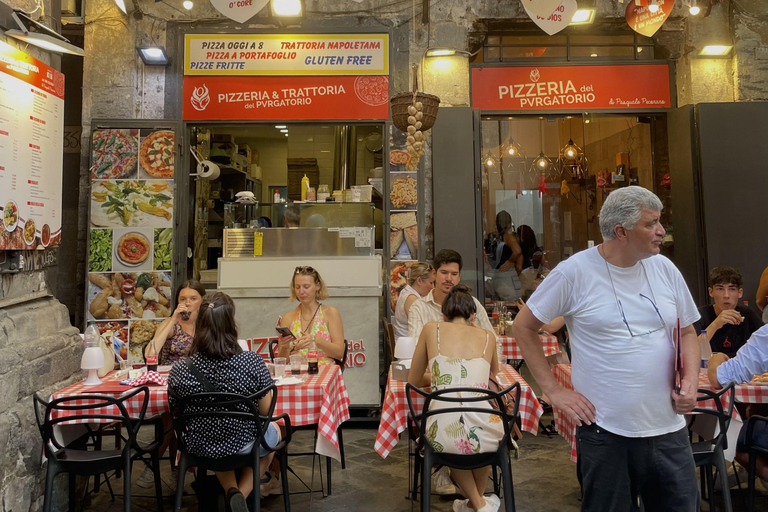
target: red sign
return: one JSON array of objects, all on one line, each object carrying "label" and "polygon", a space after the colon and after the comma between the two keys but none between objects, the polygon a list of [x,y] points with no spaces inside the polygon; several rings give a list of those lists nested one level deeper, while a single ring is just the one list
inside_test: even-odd
[{"label": "red sign", "polygon": [[473,68],[471,76],[472,96],[472,106],[481,110],[563,110],[576,111],[594,109],[651,109],[668,108],[672,107],[669,79],[669,67],[665,64],[643,64],[638,65],[510,67],[497,67]]},{"label": "red sign", "polygon": [[271,76],[184,76],[184,120],[289,120],[386,119],[388,115],[389,81],[387,76],[305,76],[293,77]]},{"label": "red sign", "polygon": [[638,33],[647,37],[653,36],[661,27],[666,20],[670,16],[676,0],[658,0],[654,3],[655,7],[655,11],[651,11],[650,5],[646,2],[641,5],[635,2],[631,2],[627,5],[625,13],[625,18],[630,27]]},{"label": "red sign", "polygon": [[46,92],[54,95],[63,100],[65,79],[64,74],[29,55],[3,42],[0,48],[0,71],[8,74],[42,90],[30,89],[32,94],[44,97]]}]

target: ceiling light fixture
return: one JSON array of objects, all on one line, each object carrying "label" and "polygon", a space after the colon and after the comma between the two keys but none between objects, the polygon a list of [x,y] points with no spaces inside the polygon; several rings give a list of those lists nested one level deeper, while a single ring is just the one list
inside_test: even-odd
[{"label": "ceiling light fixture", "polygon": [[698,15],[701,11],[700,7],[697,4],[697,0],[691,0],[689,6],[689,14],[693,16],[694,16]]},{"label": "ceiling light fixture", "polygon": [[66,38],[54,30],[40,23],[33,20],[21,11],[15,10],[12,14],[12,18],[18,27],[5,31],[6,35],[52,52],[61,53],[65,53],[84,57],[85,54],[83,49],[71,44]]},{"label": "ceiling light fixture", "polygon": [[525,157],[522,151],[522,148],[519,143],[510,138],[509,143],[504,147],[503,151],[502,158],[525,158]]},{"label": "ceiling light fixture", "polygon": [[572,178],[583,178],[586,176],[587,166],[587,160],[582,149],[570,138],[568,142],[560,151],[558,161],[561,171],[568,170]]},{"label": "ceiling light fixture", "polygon": [[489,168],[495,167],[497,163],[497,160],[495,156],[489,150],[483,160],[484,165]]},{"label": "ceiling light fixture", "polygon": [[275,125],[275,128],[278,129],[283,129],[287,128],[287,125]]},{"label": "ceiling light fixture", "polygon": [[578,9],[573,15],[571,20],[570,25],[582,25],[591,24],[594,22],[596,14],[596,9],[593,8],[589,9]]},{"label": "ceiling light fixture", "polygon": [[288,129],[281,129],[280,132],[283,133],[288,133]]},{"label": "ceiling light fixture", "polygon": [[305,12],[303,0],[272,0],[270,4],[272,16],[276,18],[279,24],[284,26],[300,24]]},{"label": "ceiling light fixture", "polygon": [[169,59],[163,46],[154,45],[156,46],[137,47],[137,51],[141,59],[145,66],[167,66],[169,63]]},{"label": "ceiling light fixture", "polygon": [[[183,5],[182,3],[183,7],[187,10],[191,10],[194,6],[194,3],[190,0],[184,0]],[[121,1],[123,0],[118,0]]]}]

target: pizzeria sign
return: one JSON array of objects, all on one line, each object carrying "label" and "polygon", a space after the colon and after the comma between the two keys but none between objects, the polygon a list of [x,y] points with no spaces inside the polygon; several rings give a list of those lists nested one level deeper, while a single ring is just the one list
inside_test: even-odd
[{"label": "pizzeria sign", "polygon": [[389,71],[389,34],[245,34],[241,35],[189,34],[185,36],[185,75],[281,75],[285,76],[308,75],[387,75]]}]

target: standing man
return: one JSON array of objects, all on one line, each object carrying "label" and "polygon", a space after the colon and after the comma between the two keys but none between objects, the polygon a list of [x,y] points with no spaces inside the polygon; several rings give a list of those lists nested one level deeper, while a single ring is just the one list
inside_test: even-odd
[{"label": "standing man", "polygon": [[[637,511],[637,496],[641,497],[646,511],[697,512],[699,504],[695,465],[682,414],[691,411],[695,404],[700,362],[699,347],[693,324],[700,317],[680,272],[659,251],[665,231],[660,222],[661,200],[651,192],[635,185],[611,192],[599,213],[602,245],[581,252],[559,264],[541,283],[515,321],[513,329],[528,366],[551,403],[578,425],[576,434],[583,490],[582,511]],[[572,391],[559,386],[547,363],[537,333],[541,325],[564,315],[572,345]],[[683,368],[679,392],[673,389],[675,358],[673,339],[678,320],[682,328],[681,345]]]},{"label": "standing man", "polygon": [[728,266],[719,266],[712,269],[709,274],[709,296],[713,298],[715,304],[705,306],[698,309],[701,317],[694,325],[698,336],[705,329],[712,353],[719,352],[726,354],[729,358],[733,358],[737,352],[747,341],[752,334],[763,325],[762,321],[750,308],[739,303],[743,295],[742,276],[735,268]]}]

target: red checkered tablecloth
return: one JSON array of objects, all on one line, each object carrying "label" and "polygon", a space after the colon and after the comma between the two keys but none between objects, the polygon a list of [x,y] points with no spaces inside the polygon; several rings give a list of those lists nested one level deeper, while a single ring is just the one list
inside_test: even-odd
[{"label": "red checkered tablecloth", "polygon": [[[745,403],[768,403],[768,386],[747,383],[739,385],[735,387],[735,401]],[[576,462],[576,438],[575,434],[576,426],[570,419],[557,408],[553,406],[553,411],[556,428],[558,432],[570,445],[572,449],[571,454],[571,460]],[[571,365],[561,364],[553,367],[553,372],[557,381],[564,387],[568,389],[573,389],[571,381]],[[698,388],[713,390],[708,381],[706,370],[702,370],[699,375],[699,379]],[[711,400],[708,406],[706,401],[696,405],[700,407],[715,407]],[[738,412],[734,408],[733,415],[734,417],[738,416]]]},{"label": "red checkered tablecloth", "polygon": [[[399,434],[406,429],[409,410],[406,395],[406,382],[399,381],[392,379],[390,370],[385,398],[382,408],[380,424],[375,442],[375,451],[385,459],[399,441]],[[522,429],[536,435],[538,431],[538,422],[544,410],[531,388],[517,372],[509,365],[501,365],[501,374],[500,384],[519,382],[521,386],[521,402],[519,408]],[[423,398],[418,395],[414,395],[417,414],[423,406]]]},{"label": "red checkered tablecloth", "polygon": [[[340,459],[339,454],[337,432],[338,426],[349,418],[349,407],[350,401],[340,368],[335,365],[320,365],[320,372],[316,375],[306,375],[307,379],[302,384],[279,386],[275,414],[287,413],[290,417],[293,426],[317,424],[320,435],[318,439],[318,453]],[[107,376],[99,386],[86,386],[81,382],[72,385],[53,394],[52,399],[70,396],[96,394],[118,396],[135,388],[119,384],[113,373]],[[168,411],[167,388],[163,386],[149,386],[150,396],[146,417],[153,417]],[[143,394],[126,402],[126,409],[130,415],[139,415]],[[85,411],[67,411],[60,416],[70,416],[76,414],[89,414]],[[80,400],[79,404],[87,404],[90,400]],[[117,407],[109,413],[119,414]]]},{"label": "red checkered tablecloth", "polygon": [[[508,359],[513,359],[520,360],[524,359],[521,351],[514,337],[503,336],[499,336],[503,346],[504,354]],[[543,345],[545,355],[548,356],[556,354],[560,352],[560,348],[558,342],[557,337],[552,335],[538,335]]]}]

